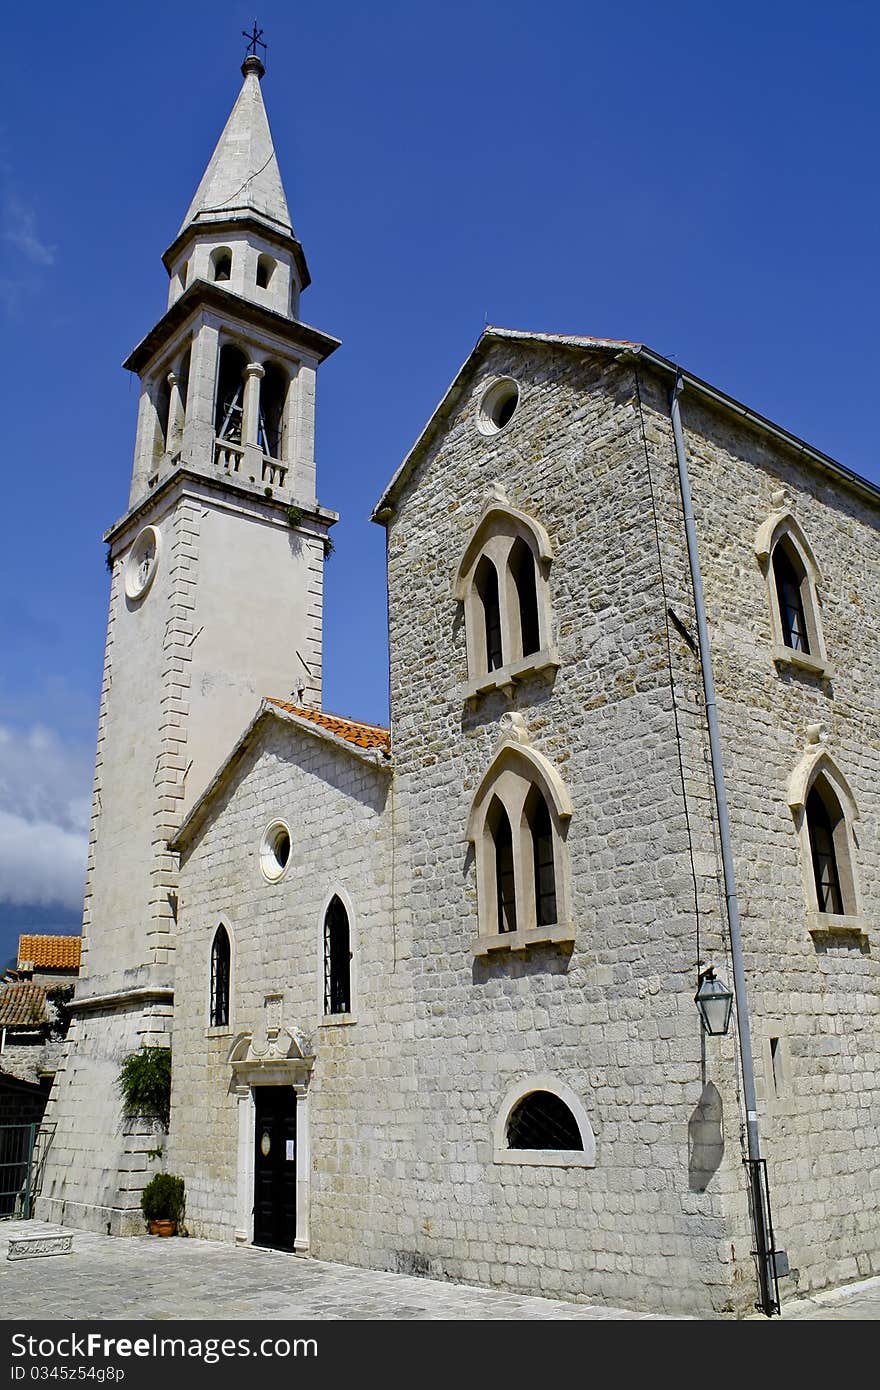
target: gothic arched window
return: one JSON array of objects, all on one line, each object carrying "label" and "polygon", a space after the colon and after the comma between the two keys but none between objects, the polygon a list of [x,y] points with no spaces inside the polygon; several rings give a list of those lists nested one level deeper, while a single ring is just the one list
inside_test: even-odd
[{"label": "gothic arched window", "polygon": [[[799,836],[807,904],[810,911],[810,930],[860,930],[855,851],[855,824],[860,813],[846,778],[821,740],[813,738],[790,780],[788,798]],[[848,919],[840,923],[827,921],[835,916]]]},{"label": "gothic arched window", "polygon": [[547,573],[553,555],[545,529],[531,518],[497,499],[487,505],[467,547],[457,574],[455,595],[464,605],[469,679],[465,694],[468,699],[485,690],[508,685],[538,671],[558,666],[553,644]]},{"label": "gothic arched window", "polygon": [[351,1012],[351,947],[349,918],[345,907],[340,898],[335,894],[327,907],[324,920],[324,1015],[345,1014]]},{"label": "gothic arched window", "polygon": [[517,920],[516,911],[516,898],[512,832],[509,817],[500,800],[496,796],[492,802],[487,820],[487,825],[494,853],[497,929],[502,932],[516,931]]},{"label": "gothic arched window", "polygon": [[828,783],[818,782],[810,790],[806,803],[806,814],[816,895],[819,911],[824,913],[841,914],[845,912],[837,850],[847,850],[845,817],[838,801]]},{"label": "gothic arched window", "polygon": [[802,668],[819,675],[830,674],[825,649],[817,587],[820,582],[819,568],[806,536],[789,508],[774,511],[758,529],[755,544],[756,553],[766,576],[773,643],[772,655],[775,662]]},{"label": "gothic arched window", "polygon": [[498,575],[495,566],[491,560],[484,556],[480,560],[475,576],[474,585],[482,610],[482,633],[475,636],[482,636],[485,644],[485,668],[489,671],[499,668],[502,664],[502,639]]},{"label": "gothic arched window", "polygon": [[518,948],[525,945],[574,939],[569,910],[568,859],[565,842],[571,806],[561,779],[545,758],[513,739],[503,744],[480,784],[472,806],[467,834],[475,849],[479,930],[474,952],[481,955],[508,945]]},{"label": "gothic arched window", "polygon": [[221,924],[217,929],[213,939],[211,956],[210,1027],[228,1027],[230,1014],[231,954],[230,940],[225,927]]},{"label": "gothic arched window", "polygon": [[508,564],[516,596],[514,611],[518,621],[515,625],[519,632],[515,635],[516,649],[525,657],[537,652],[541,646],[535,556],[520,535],[514,542],[509,555]]},{"label": "gothic arched window", "polygon": [[552,820],[546,799],[537,786],[533,786],[526,799],[524,810],[524,817],[533,851],[533,872],[535,891],[536,923],[540,927],[555,924],[557,917],[555,862]]},{"label": "gothic arched window", "polygon": [[774,547],[772,565],[784,645],[794,650],[809,654],[810,650],[804,602],[804,592],[806,585],[806,569],[794,549],[783,539]]}]

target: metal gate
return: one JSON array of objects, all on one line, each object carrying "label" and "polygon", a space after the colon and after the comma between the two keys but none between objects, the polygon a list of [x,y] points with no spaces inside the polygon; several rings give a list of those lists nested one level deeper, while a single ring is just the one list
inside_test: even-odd
[{"label": "metal gate", "polygon": [[39,1123],[0,1125],[0,1219],[20,1218],[28,1219],[32,1216],[33,1202],[39,1190],[42,1173],[55,1125],[41,1127]]}]

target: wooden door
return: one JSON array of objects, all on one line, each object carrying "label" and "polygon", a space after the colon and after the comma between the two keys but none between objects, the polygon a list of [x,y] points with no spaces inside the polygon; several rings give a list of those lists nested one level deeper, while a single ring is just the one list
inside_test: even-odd
[{"label": "wooden door", "polygon": [[254,1244],[285,1250],[294,1249],[296,1229],[296,1102],[294,1090],[290,1086],[255,1087],[255,1180],[254,1203]]}]

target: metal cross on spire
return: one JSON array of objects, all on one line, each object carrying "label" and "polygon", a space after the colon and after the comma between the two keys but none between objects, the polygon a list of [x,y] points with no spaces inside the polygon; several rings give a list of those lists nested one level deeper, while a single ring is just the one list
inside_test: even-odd
[{"label": "metal cross on spire", "polygon": [[242,31],[242,36],[249,40],[247,51],[248,55],[252,55],[258,58],[257,49],[258,45],[266,51],[267,47],[266,43],[262,41],[263,30],[258,28],[256,19],[255,18],[252,32]]}]

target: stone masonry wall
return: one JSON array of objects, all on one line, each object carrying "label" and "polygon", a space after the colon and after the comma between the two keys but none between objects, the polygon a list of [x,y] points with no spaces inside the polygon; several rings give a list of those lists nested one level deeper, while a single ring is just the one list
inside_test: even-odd
[{"label": "stone masonry wall", "polygon": [[[392,863],[385,811],[390,772],[322,739],[270,718],[219,795],[211,818],[182,858],[169,1170],[183,1174],[187,1188],[187,1226],[194,1234],[231,1239],[236,1228],[238,1118],[227,1055],[234,1036],[258,1031],[264,1021],[266,994],[281,993],[283,1024],[311,1038],[316,1054],[309,1094],[311,1145],[315,1158],[311,1180],[312,1253],[333,1258],[350,1249],[353,1230],[370,1230],[373,1189],[385,1149],[375,1139],[392,1107],[383,1089],[393,1074],[391,1022],[395,1017],[394,935],[388,914]],[[349,908],[353,958],[353,1009],[350,1023],[323,1021],[323,915],[334,892]],[[222,921],[232,940],[231,1016],[228,1029],[209,1029],[210,956],[214,933]],[[259,867],[259,849],[264,830],[279,817],[291,828],[292,848],[288,870],[279,882],[266,882]]]},{"label": "stone masonry wall", "polygon": [[[407,820],[416,1034],[410,1051],[418,1080],[410,1173],[395,1191],[404,1211],[419,1215],[414,1252],[435,1273],[524,1291],[677,1310],[740,1309],[754,1296],[748,1240],[731,1242],[725,1206],[741,1180],[732,1039],[720,1040],[705,1059],[693,998],[696,969],[692,874],[668,671],[666,633],[650,495],[630,373],[596,358],[503,347],[492,348],[438,443],[431,444],[390,525],[389,568],[392,714],[399,803]],[[568,838],[577,939],[572,953],[549,947],[474,963],[469,949],[477,928],[475,885],[464,834],[471,798],[491,759],[504,712],[521,713],[534,747],[554,763],[575,803]],[[549,583],[561,665],[554,679],[530,678],[508,696],[486,695],[471,711],[459,693],[466,675],[464,630],[451,590],[459,560],[493,485],[501,482],[511,502],[547,527],[555,552]],[[510,1084],[547,1072],[573,1089],[587,1107],[598,1142],[594,1170],[493,1164],[491,1131]],[[510,373],[521,385],[521,403],[508,429],[487,438],[475,428],[479,400],[489,380]],[[705,1120],[715,1124],[721,1106],[727,1139],[706,1173]]]},{"label": "stone masonry wall", "polygon": [[[878,848],[878,703],[880,656],[876,617],[880,600],[880,508],[797,456],[710,410],[686,391],[681,399],[712,646],[740,897],[761,1122],[777,1237],[796,1272],[784,1288],[810,1289],[875,1273],[880,1267],[877,1166],[880,1059],[876,941],[880,879]],[[789,781],[807,746],[807,725],[820,723],[828,733],[827,747],[852,788],[860,812],[853,849],[862,930],[810,933],[804,862],[787,793]],[[823,572],[818,594],[831,677],[824,678],[772,660],[769,593],[754,547],[757,529],[779,506],[783,490]],[[662,503],[661,528],[671,599],[693,632],[692,607],[679,577],[686,571],[671,435],[663,390],[644,380],[646,435]],[[698,682],[693,658],[679,637],[674,644],[675,677],[685,690]],[[711,853],[711,831],[703,818],[697,829],[701,853]]]}]

